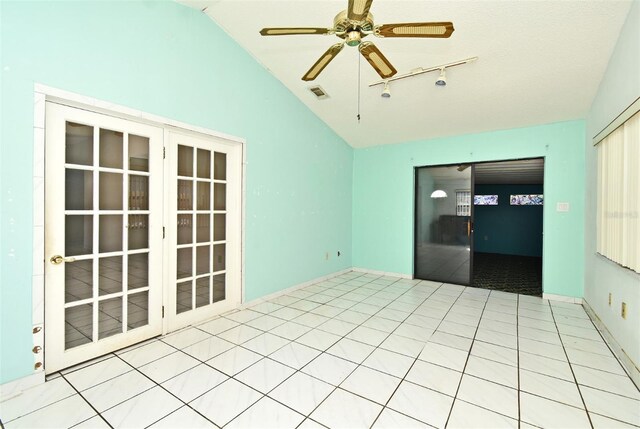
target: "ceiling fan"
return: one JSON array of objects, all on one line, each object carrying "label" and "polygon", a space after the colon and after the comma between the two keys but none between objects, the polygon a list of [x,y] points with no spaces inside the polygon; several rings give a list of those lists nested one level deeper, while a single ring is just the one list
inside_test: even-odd
[{"label": "ceiling fan", "polygon": [[406,23],[375,25],[373,21],[373,16],[369,11],[373,0],[348,0],[348,8],[335,16],[333,28],[295,27],[273,28],[263,28],[259,33],[264,36],[299,35],[323,35],[334,34],[344,40],[331,46],[305,74],[301,79],[305,81],[313,81],[329,63],[343,48],[345,43],[350,46],[358,46],[359,51],[382,78],[388,78],[397,73],[395,68],[372,42],[362,42],[362,38],[372,34],[378,37],[412,37],[435,38],[449,38],[454,30],[453,24],[449,22],[434,22]]}]

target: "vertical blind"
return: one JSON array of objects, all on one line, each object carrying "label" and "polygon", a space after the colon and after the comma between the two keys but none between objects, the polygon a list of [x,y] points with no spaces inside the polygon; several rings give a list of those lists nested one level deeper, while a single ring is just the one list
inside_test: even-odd
[{"label": "vertical blind", "polygon": [[623,266],[640,273],[640,112],[637,112],[607,136],[597,145],[598,163],[597,216],[597,252],[611,260]]}]

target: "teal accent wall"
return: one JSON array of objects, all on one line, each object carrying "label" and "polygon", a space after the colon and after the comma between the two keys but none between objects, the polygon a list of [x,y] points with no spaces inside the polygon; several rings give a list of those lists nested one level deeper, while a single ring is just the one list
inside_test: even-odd
[{"label": "teal accent wall", "polygon": [[474,206],[474,251],[478,252],[525,256],[542,257],[543,206],[510,206],[510,194],[543,194],[543,185],[497,185],[483,184],[475,186],[475,194],[483,194],[498,195],[498,206]]},{"label": "teal accent wall", "polygon": [[38,83],[88,96],[246,139],[246,225],[245,260],[246,300],[251,300],[351,266],[352,149],[210,19],[197,10],[169,1],[0,1],[1,100],[0,189],[0,269],[0,384],[32,374],[32,229],[33,117],[34,83]]},{"label": "teal accent wall", "polygon": [[[583,292],[584,208],[584,148],[585,129],[584,121],[578,120],[532,127],[475,134],[359,149],[354,151],[353,206],[353,263],[355,267],[411,275],[413,271],[414,191],[414,167],[482,161],[545,157],[545,204],[543,208],[545,239],[543,250],[543,281],[545,293],[581,297]],[[556,202],[570,202],[570,212],[556,212]]]},{"label": "teal accent wall", "polygon": [[[587,118],[586,125],[586,138],[583,144],[586,160],[586,214],[584,234],[585,238],[585,287],[584,298],[617,341],[636,368],[636,377],[640,372],[640,275],[605,258],[596,253],[597,175],[597,158],[596,149],[593,145],[593,138],[640,96],[640,1],[634,0]],[[621,317],[621,302],[626,302],[628,309],[627,320]],[[612,305],[608,305],[609,293],[612,293]]]}]

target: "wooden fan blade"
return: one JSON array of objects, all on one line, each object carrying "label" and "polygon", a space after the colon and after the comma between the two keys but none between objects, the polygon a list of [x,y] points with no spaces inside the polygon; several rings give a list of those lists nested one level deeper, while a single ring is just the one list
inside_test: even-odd
[{"label": "wooden fan blade", "polygon": [[354,21],[364,21],[368,14],[373,0],[349,0],[348,2],[347,15],[348,19]]},{"label": "wooden fan blade", "polygon": [[393,66],[372,42],[364,42],[359,45],[359,49],[361,53],[370,64],[382,78],[388,78],[396,74],[397,70]]},{"label": "wooden fan blade", "polygon": [[302,78],[302,80],[307,81],[311,81],[315,79],[329,63],[343,48],[344,44],[343,42],[334,45],[329,48],[318,60],[307,72]]},{"label": "wooden fan blade", "polygon": [[269,36],[292,35],[306,35],[327,34],[332,30],[325,28],[316,28],[294,27],[289,28],[264,28],[259,32],[263,36]]},{"label": "wooden fan blade", "polygon": [[423,23],[412,23],[386,24],[376,27],[376,35],[382,37],[416,37],[439,38],[446,38],[450,37],[454,30],[453,24],[450,22],[425,22]]}]

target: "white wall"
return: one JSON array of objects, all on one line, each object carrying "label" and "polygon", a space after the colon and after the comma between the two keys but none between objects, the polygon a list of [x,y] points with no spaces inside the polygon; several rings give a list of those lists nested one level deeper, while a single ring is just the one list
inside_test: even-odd
[{"label": "white wall", "polygon": [[[585,286],[584,299],[595,312],[636,367],[640,368],[640,275],[622,267],[596,254],[596,202],[597,158],[592,139],[629,105],[640,96],[640,1],[636,0],[633,4],[619,38],[615,49],[588,115],[586,125],[587,130],[585,146],[586,158],[585,253]],[[628,315],[626,320],[620,316],[621,302],[626,302],[628,307]],[[613,301],[611,308],[608,304],[608,293],[612,293]]]}]

